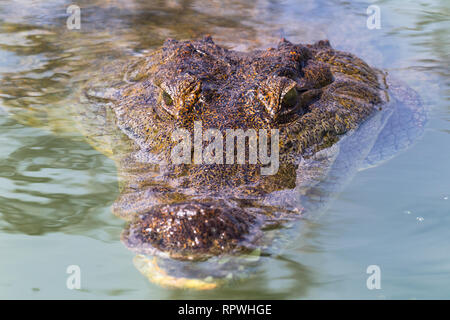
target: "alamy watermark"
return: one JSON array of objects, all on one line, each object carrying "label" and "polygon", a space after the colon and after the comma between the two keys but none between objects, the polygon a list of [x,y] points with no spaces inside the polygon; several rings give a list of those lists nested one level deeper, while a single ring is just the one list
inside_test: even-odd
[{"label": "alamy watermark", "polygon": [[66,21],[66,23],[67,29],[72,30],[77,29],[77,30],[81,29],[81,10],[79,6],[77,5],[70,5],[67,9],[66,11],[69,16]]},{"label": "alamy watermark", "polygon": [[[279,164],[279,133],[278,129],[270,129],[270,152],[268,152],[268,130],[259,128],[258,132],[254,129],[249,129],[245,131],[241,129],[225,129],[225,140],[220,130],[209,128],[203,134],[202,122],[197,120],[194,124],[193,140],[191,134],[187,129],[181,128],[175,130],[172,134],[172,140],[179,143],[171,150],[171,160],[173,164],[189,164],[193,163],[198,165],[203,164],[234,164],[236,154],[236,163],[242,165],[246,163],[246,154],[248,154],[248,164],[258,164],[258,159],[261,166],[261,175],[273,175],[278,172]],[[246,141],[248,141],[248,152],[246,152]],[[209,143],[204,149],[203,147],[204,142]],[[225,141],[225,157],[223,153],[224,147],[224,139]]]},{"label": "alamy watermark", "polygon": [[79,266],[77,265],[69,265],[66,270],[66,273],[70,275],[69,276],[66,281],[66,287],[70,290],[72,290],[77,289],[77,290],[81,289],[81,270]]},{"label": "alamy watermark", "polygon": [[366,270],[366,273],[371,275],[367,278],[366,285],[369,290],[380,289],[381,289],[381,270],[379,266],[377,265],[369,265]]},{"label": "alamy watermark", "polygon": [[366,24],[368,29],[372,30],[375,29],[381,29],[381,10],[379,6],[377,5],[370,5],[366,10],[366,12],[368,16]]}]

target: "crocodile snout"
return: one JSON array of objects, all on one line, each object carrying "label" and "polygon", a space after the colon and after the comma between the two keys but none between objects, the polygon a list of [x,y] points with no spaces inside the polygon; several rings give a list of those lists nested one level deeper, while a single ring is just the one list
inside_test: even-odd
[{"label": "crocodile snout", "polygon": [[202,260],[214,255],[229,253],[236,249],[247,240],[252,228],[257,222],[257,218],[242,208],[234,207],[223,202],[189,202],[154,206],[148,212],[136,216],[125,230],[122,236],[125,244],[131,249],[140,253],[161,255],[184,260]]}]

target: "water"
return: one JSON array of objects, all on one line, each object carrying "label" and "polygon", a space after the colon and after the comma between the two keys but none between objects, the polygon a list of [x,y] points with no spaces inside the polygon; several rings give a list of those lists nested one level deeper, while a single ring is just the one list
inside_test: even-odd
[{"label": "water", "polygon": [[[450,242],[447,237],[450,220],[450,167],[449,48],[450,6],[447,1],[333,1],[233,1],[223,4],[218,1],[80,1],[82,21],[81,30],[66,30],[68,1],[23,1],[0,1],[0,76],[2,85],[0,113],[0,298],[127,298],[150,299],[205,298],[313,298],[421,299],[450,297]],[[293,232],[298,234],[295,240],[286,242],[279,254],[267,258],[252,278],[211,292],[200,292],[164,289],[148,282],[132,264],[133,255],[119,240],[125,222],[110,213],[110,207],[118,194],[116,170],[113,161],[88,144],[71,116],[77,85],[92,75],[99,61],[114,60],[149,50],[159,45],[168,37],[187,39],[199,37],[210,32],[217,43],[239,50],[273,47],[281,36],[295,42],[310,42],[327,37],[336,48],[353,52],[372,65],[385,69],[403,80],[420,93],[429,112],[429,120],[424,134],[413,147],[380,166],[359,172],[324,214],[304,220]],[[77,264],[81,269],[81,290],[68,290],[66,267]],[[381,8],[381,29],[368,30],[366,10],[371,3]],[[368,265],[378,265],[381,270],[381,290],[367,290]]]}]

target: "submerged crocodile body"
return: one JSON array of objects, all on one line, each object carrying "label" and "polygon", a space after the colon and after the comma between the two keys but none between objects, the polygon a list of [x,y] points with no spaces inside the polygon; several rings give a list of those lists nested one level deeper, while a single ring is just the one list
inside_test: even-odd
[{"label": "submerged crocodile body", "polygon": [[[384,142],[384,159],[395,152],[388,139],[396,139],[397,122],[403,117],[410,127],[420,126],[423,119],[414,116],[420,101],[412,90],[389,81],[385,73],[370,67],[354,55],[333,49],[327,41],[320,41],[312,45],[295,44],[282,39],[277,48],[248,52],[238,52],[226,49],[214,43],[210,36],[198,41],[167,40],[161,49],[137,58],[123,66],[107,66],[101,87],[91,81],[85,89],[85,101],[112,113],[107,127],[119,128],[123,136],[111,142],[112,156],[117,160],[121,194],[112,207],[115,214],[130,220],[122,238],[125,245],[139,254],[138,266],[151,280],[167,286],[211,288],[234,272],[237,263],[217,265],[218,258],[248,256],[269,242],[264,231],[312,210],[337,189],[342,171],[352,172],[375,161]],[[269,174],[262,174],[262,169],[272,165],[257,159],[250,160],[250,150],[245,151],[244,162],[227,162],[225,154],[231,140],[223,141],[212,150],[207,146],[221,137],[214,135],[198,141],[203,148],[199,153],[189,147],[187,163],[174,163],[173,153],[180,144],[180,137],[174,137],[173,132],[182,132],[189,141],[195,141],[195,128],[199,123],[204,134],[209,128],[224,136],[231,130],[266,132],[270,156],[277,152],[277,167]],[[143,264],[153,264],[149,256],[157,257],[168,266],[164,271],[155,264],[150,268]],[[183,262],[205,266],[188,268],[182,266]],[[399,143],[404,147],[409,144],[405,137]],[[390,126],[393,131],[384,134],[383,129]],[[213,163],[196,159],[214,158]],[[114,72],[114,80],[107,79]],[[230,157],[237,156],[235,149]],[[116,142],[126,140],[127,144]]]}]

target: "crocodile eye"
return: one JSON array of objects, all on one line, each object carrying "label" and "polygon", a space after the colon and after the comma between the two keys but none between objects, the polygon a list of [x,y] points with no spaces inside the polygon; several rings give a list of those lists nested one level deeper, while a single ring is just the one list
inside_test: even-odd
[{"label": "crocodile eye", "polygon": [[294,80],[284,77],[274,76],[269,78],[261,84],[257,91],[257,96],[264,106],[271,119],[276,120],[282,115],[295,110],[299,101],[299,93],[297,89],[297,84]]},{"label": "crocodile eye", "polygon": [[162,109],[167,113],[175,117],[177,117],[179,111],[176,102],[168,92],[171,89],[161,84],[159,100],[160,101],[159,103]]},{"label": "crocodile eye", "polygon": [[174,103],[172,98],[171,97],[166,91],[162,90],[162,98],[166,106],[172,106],[173,104]]},{"label": "crocodile eye", "polygon": [[178,117],[179,113],[191,109],[193,105],[197,102],[201,92],[201,82],[193,76],[186,74],[177,77],[169,81],[162,81],[158,79],[155,80],[154,84],[160,88],[160,93],[159,100],[160,105],[166,112],[175,117]]},{"label": "crocodile eye", "polygon": [[292,109],[297,105],[299,98],[297,89],[294,87],[293,87],[287,91],[282,97],[281,104],[281,110],[288,110]]}]

